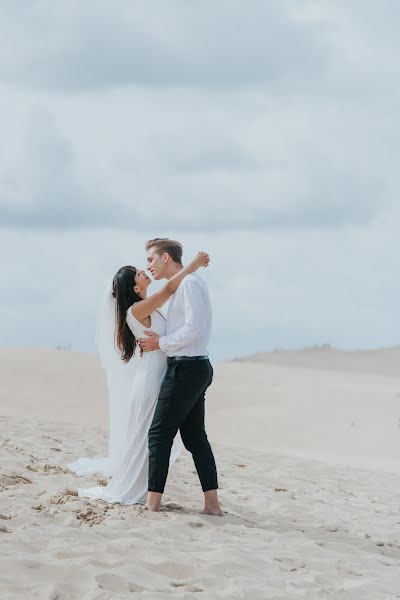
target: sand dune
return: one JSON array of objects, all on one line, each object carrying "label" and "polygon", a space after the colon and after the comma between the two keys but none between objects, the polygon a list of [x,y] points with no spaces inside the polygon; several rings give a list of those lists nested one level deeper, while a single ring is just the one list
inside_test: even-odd
[{"label": "sand dune", "polygon": [[151,515],[138,507],[113,506],[77,498],[76,487],[97,482],[95,476],[80,480],[64,467],[77,455],[98,455],[106,451],[107,406],[103,375],[95,355],[51,350],[0,350],[1,404],[0,532],[2,547],[0,591],[3,598],[95,599],[124,598],[191,598],[194,593],[205,599],[316,599],[387,600],[400,596],[400,473],[400,379],[395,373],[395,357],[389,368],[386,356],[395,356],[397,350],[374,352],[375,368],[369,368],[363,353],[353,353],[348,363],[342,355],[322,349],[297,353],[271,353],[260,358],[216,365],[215,379],[207,399],[208,427],[219,466],[223,519],[200,516],[201,493],[189,454],[184,453],[170,473],[163,512]]},{"label": "sand dune", "polygon": [[346,351],[337,349],[328,345],[305,348],[300,350],[276,350],[272,352],[262,352],[236,359],[237,362],[246,362],[309,368],[314,369],[341,371],[352,371],[360,373],[377,374],[400,378],[400,346],[379,349]]}]

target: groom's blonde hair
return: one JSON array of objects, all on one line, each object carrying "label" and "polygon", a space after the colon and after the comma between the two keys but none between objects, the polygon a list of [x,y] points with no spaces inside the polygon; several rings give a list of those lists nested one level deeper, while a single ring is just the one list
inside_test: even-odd
[{"label": "groom's blonde hair", "polygon": [[177,241],[166,238],[155,238],[147,242],[145,246],[146,251],[153,247],[160,256],[165,253],[168,253],[173,261],[181,265],[182,259],[182,255],[183,249],[181,243]]}]

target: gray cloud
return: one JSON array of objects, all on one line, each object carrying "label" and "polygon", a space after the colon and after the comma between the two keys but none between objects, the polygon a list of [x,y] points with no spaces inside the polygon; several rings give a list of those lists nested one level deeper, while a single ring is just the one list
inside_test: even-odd
[{"label": "gray cloud", "polygon": [[3,2],[0,33],[4,44],[10,51],[0,59],[0,77],[17,85],[58,89],[84,89],[132,84],[151,86],[172,85],[206,86],[219,87],[266,83],[283,78],[307,75],[320,71],[329,58],[329,53],[322,42],[319,28],[312,23],[299,23],[286,8],[289,3],[253,0],[244,8],[239,0],[206,1],[199,3],[176,0],[142,0],[131,2],[124,0],[82,3],[77,0],[56,4],[48,0],[35,3],[25,2]]},{"label": "gray cloud", "polygon": [[[121,97],[86,95],[84,99],[48,96],[33,100],[28,111],[26,102],[16,114],[21,116],[18,129],[4,125],[14,149],[10,152],[5,141],[4,160],[0,167],[0,223],[4,226],[59,228],[103,227],[146,227],[150,218],[154,225],[193,230],[234,228],[337,227],[349,224],[364,225],[386,210],[392,201],[397,184],[396,167],[388,157],[394,152],[393,124],[382,122],[379,113],[371,126],[366,115],[353,113],[353,107],[334,105],[338,122],[331,122],[332,105],[305,98],[295,106],[281,98],[269,98],[267,111],[259,102],[263,94],[248,96],[239,92],[226,105],[226,95],[204,95],[200,100],[192,94],[171,90],[164,95],[137,90]],[[382,127],[378,138],[375,131],[379,123]],[[161,102],[165,112],[158,112]],[[185,118],[180,118],[184,106]]]},{"label": "gray cloud", "polygon": [[[357,3],[281,2],[251,1],[251,11],[238,1],[213,3],[149,2],[52,3],[46,0],[39,2],[2,2],[0,32],[8,51],[0,56],[2,142],[0,146],[0,225],[65,229],[88,227],[145,227],[150,218],[154,224],[191,230],[239,228],[335,228],[353,224],[364,226],[385,212],[397,196],[399,180],[394,159],[398,151],[400,133],[389,49],[396,43],[391,26],[371,1],[365,0],[374,17],[364,10],[358,19]],[[383,39],[377,53],[367,43],[378,35]],[[400,14],[390,0],[385,5]]]}]

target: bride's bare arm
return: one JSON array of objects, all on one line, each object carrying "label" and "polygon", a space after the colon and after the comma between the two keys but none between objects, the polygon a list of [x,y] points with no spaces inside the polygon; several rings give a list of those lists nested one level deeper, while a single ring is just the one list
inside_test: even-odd
[{"label": "bride's bare arm", "polygon": [[141,322],[153,312],[160,307],[173,295],[184,278],[189,274],[194,272],[201,267],[208,267],[210,259],[208,254],[200,251],[193,260],[170,279],[167,282],[161,289],[148,298],[142,300],[134,304],[131,309],[134,316]]}]

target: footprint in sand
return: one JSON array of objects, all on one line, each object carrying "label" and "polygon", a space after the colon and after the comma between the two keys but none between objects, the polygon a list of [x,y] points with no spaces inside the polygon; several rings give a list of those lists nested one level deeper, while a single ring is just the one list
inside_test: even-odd
[{"label": "footprint in sand", "polygon": [[33,460],[35,460],[36,457],[28,452],[27,450],[17,445],[13,444],[10,442],[10,438],[9,438],[2,440],[1,446],[5,447],[7,450],[11,452],[15,452]]},{"label": "footprint in sand", "polygon": [[185,511],[184,507],[175,503],[169,503],[162,505],[162,507],[160,508],[160,512],[170,512],[181,511]]},{"label": "footprint in sand", "polygon": [[47,464],[41,465],[29,465],[31,464],[25,465],[27,469],[33,472],[38,472],[46,474],[55,474],[53,473],[61,474],[69,474],[72,472],[67,469],[66,468],[46,463]]},{"label": "footprint in sand", "polygon": [[170,585],[175,588],[185,588],[185,591],[194,592],[200,592],[204,591],[204,589],[196,585],[184,583],[182,582],[171,582]]},{"label": "footprint in sand", "polygon": [[11,531],[5,526],[4,525],[0,525],[0,533],[11,533]]},{"label": "footprint in sand", "polygon": [[110,573],[104,573],[95,577],[98,586],[102,589],[112,592],[116,593],[133,592],[140,592],[144,591],[144,588],[117,575]]},{"label": "footprint in sand", "polygon": [[76,491],[74,490],[65,490],[64,492],[56,494],[48,500],[48,504],[59,505],[65,504],[68,502],[73,501],[77,501],[78,499],[78,495]]},{"label": "footprint in sand", "polygon": [[276,557],[273,557],[273,560],[282,564],[281,570],[290,572],[301,571],[305,570],[307,568],[305,563],[296,559],[286,556],[280,556]]},{"label": "footprint in sand", "polygon": [[93,505],[83,510],[77,509],[77,518],[85,523],[90,526],[96,525],[102,523],[106,518],[109,510],[115,509],[114,505],[108,505],[104,504],[104,506],[97,506]]},{"label": "footprint in sand", "polygon": [[49,440],[53,442],[60,443],[62,443],[62,440],[52,437],[46,434],[42,434],[41,437],[43,439]]},{"label": "footprint in sand", "polygon": [[[194,574],[193,569],[183,564],[166,561],[165,562],[156,564],[149,563],[148,562],[146,566],[149,571],[168,577],[172,579],[176,579],[181,580],[193,578]],[[186,583],[182,585],[189,585]]]},{"label": "footprint in sand", "polygon": [[1,513],[0,514],[0,520],[10,520],[14,518],[13,516],[9,515],[5,515]]},{"label": "footprint in sand", "polygon": [[0,490],[6,490],[10,487],[22,484],[31,484],[32,482],[31,480],[21,475],[14,473],[9,474],[0,474]]},{"label": "footprint in sand", "polygon": [[195,528],[199,528],[204,526],[204,523],[203,523],[199,521],[192,521],[188,523],[189,526]]}]

